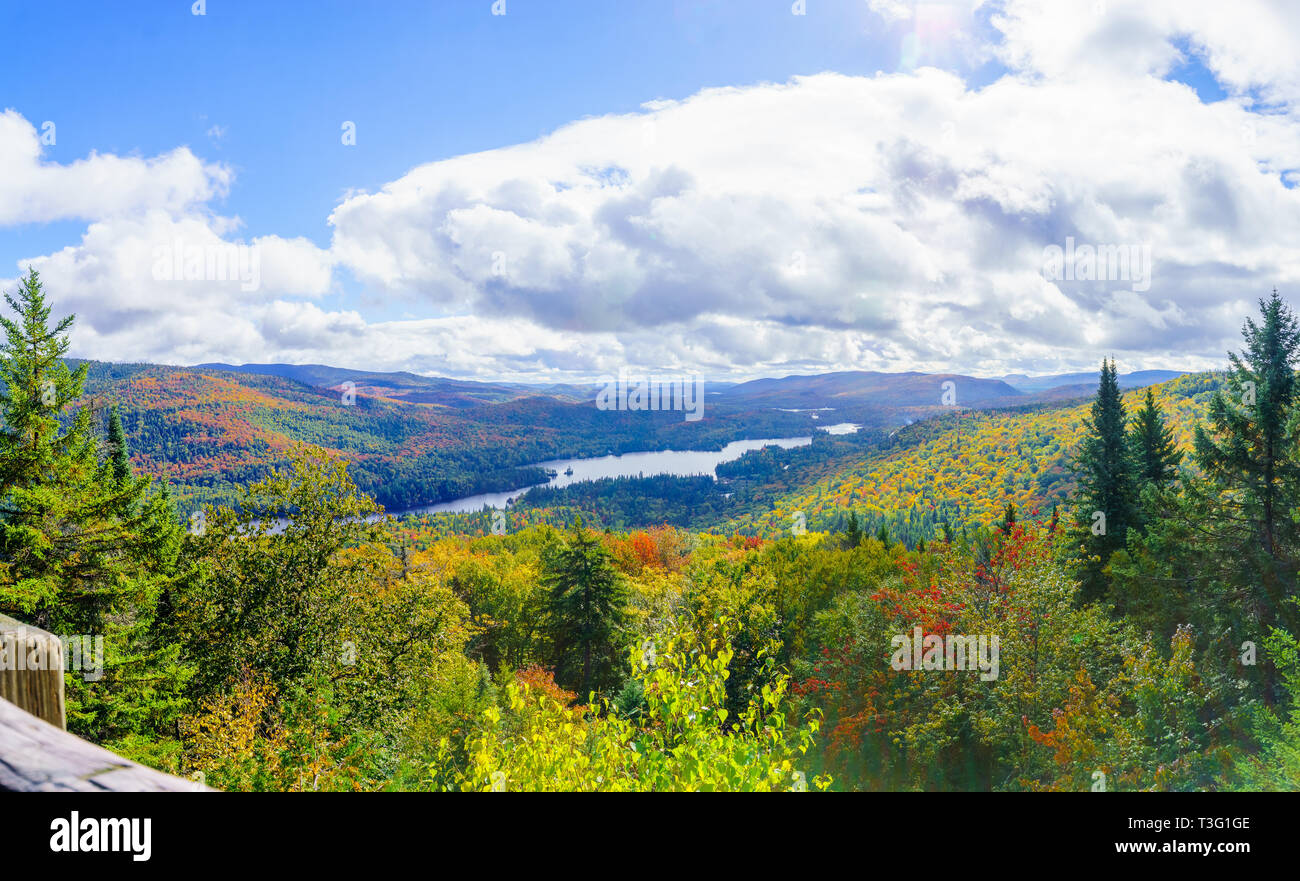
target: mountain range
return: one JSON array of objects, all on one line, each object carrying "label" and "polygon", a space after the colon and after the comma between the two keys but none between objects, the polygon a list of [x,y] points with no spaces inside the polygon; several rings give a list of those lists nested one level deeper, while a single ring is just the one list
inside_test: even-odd
[{"label": "mountain range", "polygon": [[[538,482],[544,475],[534,464],[552,459],[659,450],[716,450],[735,440],[819,435],[817,426],[848,422],[883,434],[952,409],[992,409],[1073,404],[1093,393],[1096,384],[1068,384],[1084,375],[995,379],[950,374],[843,372],[707,384],[703,419],[688,422],[677,412],[610,412],[594,407],[595,385],[486,382],[311,365],[210,363],[191,367],[90,362],[85,400],[103,412],[114,402],[123,416],[134,465],[140,471],[167,478],[181,507],[232,502],[239,488],[285,462],[296,444],[310,444],[349,460],[356,483],[391,510],[436,503],[482,492],[505,491]],[[1164,376],[1147,370],[1124,378],[1126,388]]]}]

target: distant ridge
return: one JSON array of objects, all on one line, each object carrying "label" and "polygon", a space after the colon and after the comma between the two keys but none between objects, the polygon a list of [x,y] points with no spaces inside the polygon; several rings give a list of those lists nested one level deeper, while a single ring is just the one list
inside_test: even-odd
[{"label": "distant ridge", "polygon": [[864,371],[847,371],[812,375],[793,375],[780,378],[764,378],[738,384],[721,392],[720,398],[727,401],[784,408],[841,408],[852,405],[872,404],[890,406],[934,406],[940,403],[946,382],[953,382],[956,404],[985,404],[1005,400],[1010,404],[1027,393],[999,379],[984,379],[949,373],[928,374],[915,372],[887,373]]},{"label": "distant ridge", "polygon": [[[1040,391],[1067,386],[1089,386],[1095,391],[1099,376],[1095,371],[1029,377],[1022,374],[1012,374],[1001,377],[1000,380],[1019,390],[1029,392]],[[1140,388],[1165,382],[1187,374],[1185,371],[1179,371],[1155,369],[1138,371],[1119,375],[1118,382],[1122,389]]]},{"label": "distant ridge", "polygon": [[580,400],[583,393],[577,387],[557,384],[496,383],[423,376],[404,371],[388,372],[354,370],[315,364],[298,365],[279,363],[234,365],[216,362],[197,364],[192,370],[215,370],[263,376],[275,376],[315,387],[336,389],[345,382],[353,382],[362,393],[389,397],[412,403],[425,403],[456,407],[468,407],[513,400],[526,396],[556,397],[565,400]]},{"label": "distant ridge", "polygon": [[[818,374],[760,378],[744,382],[707,382],[706,391],[713,404],[798,410],[841,409],[865,406],[894,407],[929,407],[939,403],[946,382],[953,382],[957,403],[966,406],[1002,406],[1088,395],[1095,391],[1097,376],[1090,372],[1035,376],[1013,374],[998,378],[981,378],[952,373],[843,371]],[[254,363],[238,365],[210,361],[190,368],[277,377],[315,387],[337,389],[345,382],[353,382],[360,393],[408,402],[463,408],[540,396],[571,402],[593,400],[599,383],[551,383],[491,382],[423,376],[405,371],[365,371],[316,364]],[[1171,370],[1142,370],[1119,376],[1121,388],[1132,389],[1166,382],[1185,373]]]}]

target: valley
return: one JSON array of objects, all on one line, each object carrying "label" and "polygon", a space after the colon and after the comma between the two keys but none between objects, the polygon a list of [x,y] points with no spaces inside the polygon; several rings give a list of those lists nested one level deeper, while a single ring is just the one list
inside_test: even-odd
[{"label": "valley", "polygon": [[[964,522],[988,524],[1009,501],[1026,511],[1050,508],[1070,489],[1065,462],[1083,416],[1079,399],[1091,393],[1076,374],[991,380],[948,374],[848,372],[707,384],[703,419],[688,422],[672,412],[601,411],[595,407],[596,385],[486,383],[308,365],[200,365],[192,368],[88,362],[87,406],[119,401],[135,467],[167,482],[181,513],[233,502],[237,488],[284,464],[298,443],[347,459],[357,485],[395,515],[474,514],[484,507],[546,508],[558,522],[584,513],[589,522],[620,528],[673,525],[777,535],[799,510],[817,527],[837,525],[852,508],[871,520],[946,510]],[[1198,409],[1179,389],[1196,380],[1167,381],[1161,396],[1184,423]],[[1176,373],[1148,371],[1123,379],[1126,388]],[[952,388],[956,405],[943,403],[946,388]],[[701,484],[695,474],[718,478]]]}]

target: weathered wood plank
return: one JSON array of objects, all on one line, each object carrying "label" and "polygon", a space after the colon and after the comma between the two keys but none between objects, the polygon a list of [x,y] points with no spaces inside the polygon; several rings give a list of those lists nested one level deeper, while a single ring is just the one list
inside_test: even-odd
[{"label": "weathered wood plank", "polygon": [[0,697],[59,728],[66,728],[63,670],[64,658],[62,642],[58,637],[0,614]]},{"label": "weathered wood plank", "polygon": [[72,735],[28,713],[6,700],[0,698],[0,791],[212,791],[209,787],[145,767]]}]

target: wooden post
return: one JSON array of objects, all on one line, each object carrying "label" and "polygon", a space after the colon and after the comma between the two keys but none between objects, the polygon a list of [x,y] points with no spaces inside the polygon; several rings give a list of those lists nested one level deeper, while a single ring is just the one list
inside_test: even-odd
[{"label": "wooden post", "polygon": [[0,697],[59,729],[66,729],[63,670],[64,659],[62,642],[58,637],[0,614]]},{"label": "wooden post", "polygon": [[187,780],[145,767],[48,724],[0,698],[0,792],[71,791],[115,791],[152,792],[213,791],[199,780]]}]

